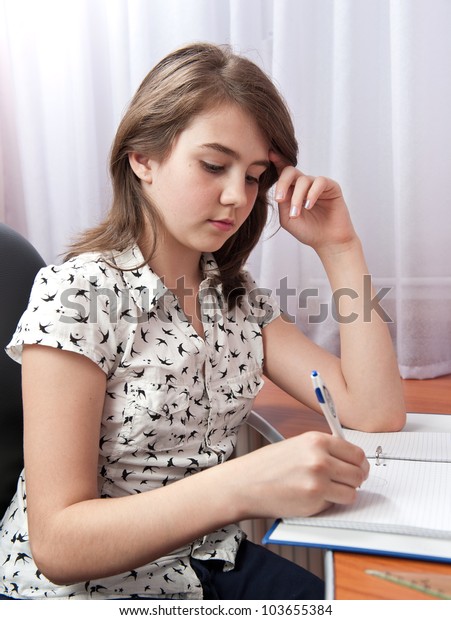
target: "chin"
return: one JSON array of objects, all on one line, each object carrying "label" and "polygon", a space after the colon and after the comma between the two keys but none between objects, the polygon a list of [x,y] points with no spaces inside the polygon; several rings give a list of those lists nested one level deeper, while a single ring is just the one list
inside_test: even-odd
[{"label": "chin", "polygon": [[209,240],[202,243],[198,244],[197,248],[200,252],[205,253],[212,253],[216,252],[222,248],[226,242],[227,242],[228,238],[224,239]]}]

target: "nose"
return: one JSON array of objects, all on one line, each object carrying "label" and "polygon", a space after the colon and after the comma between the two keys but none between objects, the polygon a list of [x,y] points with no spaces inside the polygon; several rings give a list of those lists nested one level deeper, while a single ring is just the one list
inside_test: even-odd
[{"label": "nose", "polygon": [[221,194],[220,201],[223,206],[232,206],[235,208],[243,207],[247,205],[248,201],[247,188],[245,180],[241,177],[235,176],[229,176],[225,181]]}]

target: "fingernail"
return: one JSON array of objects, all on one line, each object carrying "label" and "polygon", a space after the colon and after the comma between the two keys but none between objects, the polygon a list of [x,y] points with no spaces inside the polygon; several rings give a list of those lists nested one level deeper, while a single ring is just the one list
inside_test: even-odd
[{"label": "fingernail", "polygon": [[308,199],[307,198],[304,204],[304,208],[308,210],[310,207],[310,200]]},{"label": "fingernail", "polygon": [[284,194],[283,191],[278,191],[275,196],[276,200],[281,200],[284,198]]},{"label": "fingernail", "polygon": [[292,205],[290,209],[289,216],[291,218],[295,218],[299,216],[299,210],[297,206],[296,205]]}]

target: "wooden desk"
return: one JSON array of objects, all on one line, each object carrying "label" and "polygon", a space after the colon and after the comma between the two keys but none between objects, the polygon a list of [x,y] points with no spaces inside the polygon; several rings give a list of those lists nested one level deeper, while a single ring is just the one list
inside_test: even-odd
[{"label": "wooden desk", "polygon": [[[367,568],[384,572],[432,572],[438,575],[451,575],[451,565],[432,562],[428,562],[344,552],[333,552],[335,590],[334,595],[335,599],[368,599],[377,600],[382,599],[399,600],[429,599],[434,598],[424,593],[393,583],[366,573]],[[328,425],[320,415],[304,406],[268,381],[257,397],[254,408],[285,437],[290,437],[309,430],[318,430],[329,432]],[[451,413],[451,374],[430,380],[403,380],[407,411],[412,412]]]},{"label": "wooden desk", "polygon": [[339,552],[333,552],[334,590],[334,598],[342,600],[360,600],[364,599],[379,600],[432,600],[436,598],[425,593],[403,585],[399,585],[382,578],[368,574],[366,570],[374,570],[392,573],[418,573],[418,581],[421,582],[421,574],[427,573],[435,576],[444,575],[451,577],[451,565],[447,564],[363,554]]}]

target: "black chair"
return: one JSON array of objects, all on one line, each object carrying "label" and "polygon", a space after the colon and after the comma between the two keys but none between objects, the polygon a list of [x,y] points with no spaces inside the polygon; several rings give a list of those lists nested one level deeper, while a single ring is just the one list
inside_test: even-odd
[{"label": "black chair", "polygon": [[0,519],[1,519],[15,491],[19,474],[23,466],[23,436],[21,381],[21,366],[9,358],[4,349],[11,339],[20,318],[27,305],[34,278],[41,267],[45,266],[45,262],[32,245],[22,235],[0,222],[0,426]]}]

